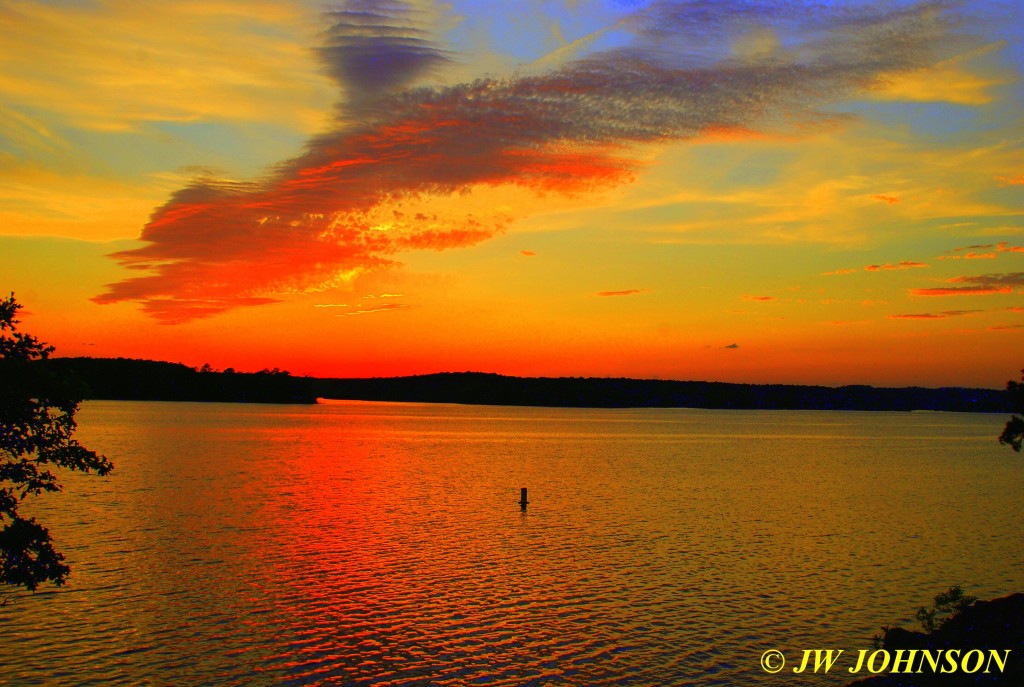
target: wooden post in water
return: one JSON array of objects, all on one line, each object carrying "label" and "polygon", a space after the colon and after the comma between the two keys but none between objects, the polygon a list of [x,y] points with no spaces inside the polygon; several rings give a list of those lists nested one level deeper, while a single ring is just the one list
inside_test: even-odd
[{"label": "wooden post in water", "polygon": [[522,486],[521,491],[520,506],[522,511],[526,511],[528,503],[527,492],[527,488]]}]

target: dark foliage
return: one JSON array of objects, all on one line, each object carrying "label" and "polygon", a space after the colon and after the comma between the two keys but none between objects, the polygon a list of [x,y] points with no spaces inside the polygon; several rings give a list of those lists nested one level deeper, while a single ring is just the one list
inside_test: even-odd
[{"label": "dark foliage", "polygon": [[926,633],[931,633],[940,628],[978,600],[976,596],[965,594],[961,586],[955,585],[946,591],[935,596],[933,605],[931,609],[920,607],[915,616],[921,624]]},{"label": "dark foliage", "polygon": [[1007,385],[1007,391],[1010,397],[1013,415],[1007,423],[999,438],[1000,443],[1011,446],[1017,452],[1021,451],[1022,441],[1024,441],[1024,397],[1024,373],[1022,373],[1022,382],[1009,381]]},{"label": "dark foliage", "polygon": [[0,301],[0,525],[0,584],[34,590],[47,580],[61,586],[70,572],[62,554],[54,549],[49,531],[33,518],[23,518],[18,508],[27,497],[61,490],[53,469],[63,468],[106,475],[114,468],[106,458],[80,445],[73,437],[76,426],[74,417],[81,399],[81,389],[38,363],[47,359],[53,348],[17,330],[16,314],[21,307],[12,296]]},{"label": "dark foliage", "polygon": [[936,604],[933,610],[949,614],[929,632],[918,632],[896,627],[886,627],[879,646],[892,653],[928,650],[932,652],[958,650],[962,654],[970,650],[1011,652],[1005,671],[978,672],[936,673],[926,670],[921,673],[886,674],[855,681],[848,687],[958,687],[965,686],[978,687],[983,685],[1017,687],[1024,685],[1024,661],[1019,660],[1024,648],[1024,594],[1014,594],[1007,597],[985,601],[974,601],[955,587],[935,598]]}]

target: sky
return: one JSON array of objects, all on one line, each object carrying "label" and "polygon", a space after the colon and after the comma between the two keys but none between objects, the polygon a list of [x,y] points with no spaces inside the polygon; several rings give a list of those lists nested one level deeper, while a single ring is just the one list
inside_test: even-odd
[{"label": "sky", "polygon": [[24,304],[21,328],[56,346],[56,355],[144,358],[243,370],[277,368],[312,376],[387,376],[469,370],[528,376],[601,376],[767,383],[1002,387],[1024,367],[1024,20],[1019,2],[965,2],[520,0],[516,2],[189,0],[0,0],[0,287]]}]

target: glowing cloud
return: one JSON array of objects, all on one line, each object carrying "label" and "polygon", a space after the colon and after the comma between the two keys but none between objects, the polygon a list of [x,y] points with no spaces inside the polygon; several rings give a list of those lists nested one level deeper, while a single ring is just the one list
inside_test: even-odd
[{"label": "glowing cloud", "polygon": [[[617,25],[625,41],[620,47],[592,53],[552,70],[439,87],[412,87],[415,82],[450,63],[450,54],[433,44],[417,13],[400,2],[351,2],[326,16],[330,26],[317,54],[346,97],[333,129],[309,141],[303,154],[278,165],[266,178],[243,182],[204,178],[180,190],[152,214],[140,237],[146,246],[112,254],[123,266],[146,274],[119,281],[93,299],[96,303],[140,302],[146,312],[166,322],[180,322],[345,284],[368,271],[395,264],[402,252],[470,247],[503,231],[512,218],[431,211],[431,200],[480,187],[511,185],[539,192],[578,193],[631,180],[637,167],[633,147],[718,136],[722,130],[793,136],[838,121],[824,106],[886,83],[893,75],[921,69],[940,58],[939,51],[956,49],[947,2],[924,2],[912,7],[881,9],[726,0],[713,3],[664,2],[642,9]],[[786,40],[781,43],[738,41],[754,25],[771,27]]]},{"label": "glowing cloud", "polygon": [[967,285],[963,286],[926,288],[912,289],[910,294],[920,296],[990,295],[1013,293],[1015,287],[1024,286],[1024,272],[1019,273],[997,274],[955,277],[946,281],[950,283]]},{"label": "glowing cloud", "polygon": [[970,252],[962,255],[947,255],[939,256],[940,260],[972,259],[996,259],[996,253],[978,253]]}]

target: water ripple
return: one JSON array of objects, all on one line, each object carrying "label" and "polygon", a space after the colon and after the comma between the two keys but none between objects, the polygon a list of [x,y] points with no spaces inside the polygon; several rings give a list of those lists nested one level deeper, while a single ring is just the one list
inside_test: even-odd
[{"label": "water ripple", "polygon": [[[0,613],[0,685],[516,685],[772,685],[757,663],[766,648],[867,647],[879,624],[898,621],[951,583],[963,582],[984,597],[1018,590],[1024,580],[1024,564],[1014,553],[1024,509],[1015,491],[1024,469],[992,446],[998,418],[945,414],[554,410],[352,403],[309,408],[95,402],[81,411],[81,440],[116,460],[117,470],[108,480],[68,476],[66,492],[38,500],[34,513],[50,526],[75,570],[67,588],[23,597]],[[524,514],[517,507],[519,485],[530,486],[531,506]],[[843,684],[843,675],[820,675],[806,684]]]}]

